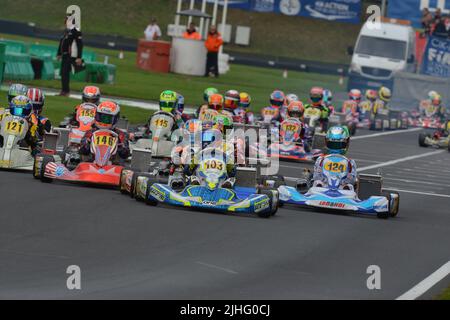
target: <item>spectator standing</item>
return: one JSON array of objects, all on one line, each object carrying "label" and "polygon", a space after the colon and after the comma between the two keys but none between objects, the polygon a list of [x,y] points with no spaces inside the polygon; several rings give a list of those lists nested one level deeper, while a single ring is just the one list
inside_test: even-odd
[{"label": "spectator standing", "polygon": [[81,31],[76,28],[75,17],[71,16],[67,16],[65,20],[65,30],[60,40],[57,55],[57,59],[61,61],[61,76],[62,88],[59,96],[68,96],[70,93],[70,74],[72,70],[72,66],[81,67],[83,63],[82,58],[83,44]]},{"label": "spectator standing", "polygon": [[437,8],[434,15],[434,21],[435,19],[434,23],[437,24],[439,23],[442,17],[442,13],[440,8]]},{"label": "spectator standing", "polygon": [[183,38],[188,39],[197,40],[201,40],[201,36],[200,33],[197,32],[195,23],[190,23],[189,28],[184,32],[183,37]]},{"label": "spectator standing", "polygon": [[433,33],[434,37],[435,36],[443,38],[447,38],[448,36],[448,31],[445,23],[445,19],[443,18],[442,17],[439,21],[438,19]]},{"label": "spectator standing", "polygon": [[431,13],[428,8],[424,8],[422,12],[422,16],[421,20],[422,26],[424,30],[424,35],[430,35],[431,33],[432,24],[434,19]]},{"label": "spectator standing", "polygon": [[210,28],[207,38],[205,42],[205,46],[207,50],[207,56],[206,69],[205,76],[207,77],[211,72],[217,77],[219,76],[218,59],[218,55],[220,48],[223,44],[223,40],[221,34],[217,30],[216,26],[212,25]]},{"label": "spectator standing", "polygon": [[144,32],[145,38],[146,40],[151,41],[158,40],[162,35],[161,31],[158,25],[157,26],[157,22],[156,18],[152,18],[150,23],[147,27]]}]

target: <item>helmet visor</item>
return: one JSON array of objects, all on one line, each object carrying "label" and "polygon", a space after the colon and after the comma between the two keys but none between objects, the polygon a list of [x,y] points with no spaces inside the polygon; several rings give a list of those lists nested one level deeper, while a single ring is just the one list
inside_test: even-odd
[{"label": "helmet visor", "polygon": [[270,102],[272,106],[282,107],[284,103],[283,101],[279,100],[275,100],[271,99]]},{"label": "helmet visor", "polygon": [[15,116],[24,117],[26,117],[30,115],[31,113],[31,109],[24,108],[20,107],[11,107],[10,109],[10,113]]},{"label": "helmet visor", "polygon": [[333,150],[344,150],[346,149],[348,145],[347,141],[327,141],[327,148]]},{"label": "helmet visor", "polygon": [[160,104],[160,109],[167,112],[172,112],[176,106],[176,102],[174,101],[160,101],[159,106]]},{"label": "helmet visor", "polygon": [[115,116],[108,114],[97,112],[95,118],[97,122],[108,125],[112,125],[115,124],[116,120],[116,116]]}]

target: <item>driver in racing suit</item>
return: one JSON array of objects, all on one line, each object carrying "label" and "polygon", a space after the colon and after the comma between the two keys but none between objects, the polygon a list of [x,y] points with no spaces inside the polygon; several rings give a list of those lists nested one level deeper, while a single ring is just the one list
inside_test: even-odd
[{"label": "driver in racing suit", "polygon": [[[19,95],[11,99],[8,110],[7,109],[8,115],[16,116],[24,119],[28,124],[28,130],[24,139],[19,143],[23,147],[29,147],[31,154],[33,157],[40,152],[38,135],[38,131],[43,131],[44,129],[40,123],[34,124],[31,118],[33,111],[33,107],[31,102],[27,96],[23,95]],[[3,146],[3,136],[0,136],[0,146]]]},{"label": "driver in racing suit", "polygon": [[245,92],[241,92],[239,95],[240,99],[238,106],[239,107],[234,110],[233,120],[234,122],[246,124],[253,124],[254,122],[254,116],[253,112],[249,111],[250,106],[251,102],[251,98],[249,94]]},{"label": "driver in racing suit", "polygon": [[315,187],[324,187],[326,184],[326,178],[323,172],[324,168],[323,167],[324,161],[327,157],[335,155],[342,155],[347,161],[348,174],[346,178],[341,181],[341,188],[345,190],[352,190],[356,188],[357,182],[357,169],[355,161],[345,157],[346,152],[347,153],[350,141],[350,135],[346,126],[335,126],[328,129],[326,137],[327,155],[321,156],[317,159],[315,163],[313,176],[310,179],[309,184]]},{"label": "driver in racing suit", "polygon": [[38,133],[41,139],[44,136],[45,132],[51,132],[52,126],[51,121],[46,117],[42,115],[43,110],[45,102],[45,96],[41,89],[35,88],[29,88],[27,94],[29,99],[33,106],[33,113],[31,117],[32,122],[40,128],[43,128]]},{"label": "driver in racing suit", "polygon": [[[214,122],[203,122],[202,127],[202,149],[209,148],[222,151],[227,159],[224,159],[227,171],[227,178],[222,185],[222,188],[232,189],[235,183],[236,167],[234,161],[228,161],[233,159],[229,159],[226,155],[227,144],[224,142],[226,132],[233,129],[233,125],[228,116],[224,115],[219,115],[215,117]],[[195,174],[199,164],[196,155],[192,155],[191,163],[184,165],[184,174],[188,177],[190,185],[199,185],[200,181]],[[222,134],[222,141],[215,141],[214,132]]]},{"label": "driver in racing suit", "polygon": [[[10,104],[13,98],[17,97],[18,96],[27,96],[27,93],[28,89],[25,85],[19,84],[12,84],[9,88],[7,96],[8,100],[8,104]],[[0,105],[0,122],[7,113],[8,115],[9,110],[9,106],[2,108]]]},{"label": "driver in racing suit", "polygon": [[322,131],[326,131],[328,127],[329,117],[331,113],[330,109],[324,104],[323,99],[324,95],[323,92],[324,92],[323,88],[317,87],[313,87],[310,91],[310,96],[311,104],[307,104],[305,107],[305,112],[310,108],[320,109],[321,113],[319,121]]},{"label": "driver in racing suit", "polygon": [[74,108],[74,112],[70,115],[71,120],[70,120],[69,124],[74,127],[79,127],[80,124],[78,123],[77,118],[77,112],[81,105],[88,103],[98,106],[100,104],[101,94],[100,90],[98,87],[94,86],[87,86],[83,88],[82,97],[82,103],[78,105]]},{"label": "driver in racing suit", "polygon": [[79,150],[80,154],[84,156],[91,156],[91,142],[94,132],[98,130],[110,130],[114,132],[118,135],[118,143],[117,154],[119,158],[112,162],[118,163],[122,162],[130,156],[130,151],[127,133],[122,130],[115,127],[116,124],[120,117],[120,107],[117,103],[110,101],[106,101],[99,104],[96,110],[95,121],[91,130],[87,131],[81,142],[81,146]]}]

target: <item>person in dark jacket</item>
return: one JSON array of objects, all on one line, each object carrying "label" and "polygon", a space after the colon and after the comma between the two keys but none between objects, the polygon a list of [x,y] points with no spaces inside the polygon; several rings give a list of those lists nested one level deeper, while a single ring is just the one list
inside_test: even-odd
[{"label": "person in dark jacket", "polygon": [[60,94],[62,96],[68,96],[70,92],[70,75],[72,68],[72,66],[76,66],[80,67],[82,64],[82,55],[83,47],[82,34],[80,30],[75,27],[75,22],[74,17],[70,16],[65,19],[66,28],[60,40],[57,55],[58,60],[61,60],[61,76],[62,88]]}]

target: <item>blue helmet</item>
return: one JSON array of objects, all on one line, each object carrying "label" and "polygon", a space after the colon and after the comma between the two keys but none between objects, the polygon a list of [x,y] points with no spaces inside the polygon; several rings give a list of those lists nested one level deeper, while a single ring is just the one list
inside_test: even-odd
[{"label": "blue helmet", "polygon": [[177,111],[181,113],[185,112],[184,111],[184,96],[180,95],[182,94],[177,94],[177,101],[178,99],[177,107]]},{"label": "blue helmet", "polygon": [[350,139],[349,129],[345,126],[333,126],[327,131],[326,138],[326,144],[329,154],[340,154],[345,155],[348,150]]},{"label": "blue helmet", "polygon": [[17,116],[21,117],[26,118],[31,114],[33,110],[33,106],[30,100],[27,96],[21,95],[14,97],[9,104],[9,110],[11,115]]},{"label": "blue helmet", "polygon": [[333,94],[332,94],[331,90],[325,89],[323,92],[323,99],[325,103],[329,103],[332,102],[333,98]]}]

